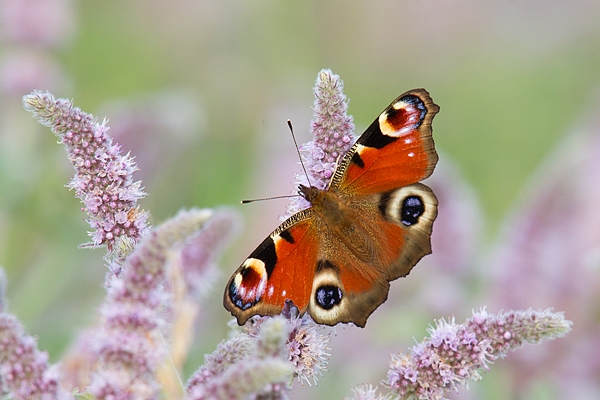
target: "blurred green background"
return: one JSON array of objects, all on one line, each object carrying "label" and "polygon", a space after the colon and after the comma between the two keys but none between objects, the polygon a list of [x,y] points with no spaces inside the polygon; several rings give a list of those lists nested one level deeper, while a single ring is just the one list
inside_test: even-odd
[{"label": "blurred green background", "polygon": [[[597,97],[600,80],[600,4],[597,0],[553,1],[311,1],[146,1],[110,0],[98,2],[57,1],[57,7],[67,7],[68,28],[59,42],[45,47],[5,37],[1,49],[4,55],[23,50],[42,52],[60,72],[48,87],[22,87],[20,94],[5,88],[2,97],[0,181],[0,264],[7,269],[9,306],[56,362],[76,333],[95,320],[94,311],[103,298],[104,250],[79,250],[76,246],[88,240],[79,202],[64,186],[72,174],[63,150],[49,130],[37,124],[21,106],[20,97],[32,89],[51,90],[56,97],[73,98],[76,106],[103,119],[106,115],[113,130],[131,134],[118,141],[136,157],[148,196],[140,205],[151,212],[153,225],[170,217],[183,207],[228,205],[241,211],[247,221],[241,236],[224,255],[222,277],[207,303],[202,322],[220,320],[216,328],[203,330],[188,366],[191,373],[225,335],[228,315],[221,307],[221,285],[251,250],[278,224],[277,216],[285,211],[285,202],[239,206],[239,199],[286,194],[292,189],[293,172],[299,172],[297,158],[284,121],[292,119],[299,142],[308,142],[314,81],[320,69],[329,68],[342,77],[359,134],[400,92],[425,86],[441,109],[434,123],[434,139],[443,156],[454,161],[479,198],[483,211],[485,244],[494,240],[501,222],[526,186],[533,171],[568,131],[598,107]],[[314,398],[339,398],[350,395],[348,386],[333,372],[322,378]],[[422,334],[414,332],[403,336],[406,343]],[[492,389],[481,398],[496,398]]]}]

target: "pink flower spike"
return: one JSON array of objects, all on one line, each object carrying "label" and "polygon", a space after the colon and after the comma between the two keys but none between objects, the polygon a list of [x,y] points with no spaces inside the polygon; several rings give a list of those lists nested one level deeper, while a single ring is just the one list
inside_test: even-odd
[{"label": "pink flower spike", "polygon": [[[347,115],[348,101],[343,92],[343,81],[329,69],[324,69],[319,72],[314,90],[315,98],[314,109],[314,118],[311,122],[311,132],[314,138],[312,141],[300,146],[300,150],[304,152],[302,159],[309,176],[310,184],[324,190],[329,183],[337,165],[337,161],[351,148],[355,141],[353,118]],[[306,208],[310,205],[304,198],[296,197],[287,209],[287,216]],[[298,184],[308,185],[307,177],[302,174],[297,174]]]},{"label": "pink flower spike", "polygon": [[100,310],[103,318],[103,324],[96,332],[91,342],[100,367],[92,371],[89,390],[97,400],[123,398],[117,397],[127,393],[136,399],[157,399],[160,388],[156,378],[156,373],[160,365],[166,358],[168,352],[167,345],[161,330],[166,324],[171,303],[171,295],[165,292],[166,263],[173,247],[185,241],[206,223],[212,214],[211,210],[193,209],[189,211],[181,211],[178,215],[153,229],[124,261],[122,269],[118,274],[109,274],[106,283],[108,294],[105,303]]},{"label": "pink flower spike", "polygon": [[238,221],[241,218],[231,210],[216,210],[211,218],[182,248],[180,258],[182,273],[187,289],[188,295],[197,300],[207,293],[219,274],[215,261],[216,258],[221,252],[222,247],[238,232],[240,227]]},{"label": "pink flower spike", "polygon": [[191,400],[218,399],[236,399],[241,398],[263,398],[282,399],[287,398],[288,387],[287,383],[293,372],[293,366],[286,360],[284,344],[288,336],[288,323],[282,316],[270,318],[264,318],[252,333],[241,333],[229,340],[220,344],[214,353],[206,357],[206,365],[202,367],[193,374],[186,386],[187,399]]},{"label": "pink flower spike", "polygon": [[56,368],[48,365],[48,356],[46,352],[42,352],[37,349],[37,341],[31,336],[25,334],[22,326],[14,316],[4,312],[0,312],[0,375],[4,387],[9,390],[15,400],[42,399],[59,399],[66,398],[66,393],[62,392],[58,384],[59,374]]},{"label": "pink flower spike", "polygon": [[[70,160],[76,171],[75,175],[67,186],[75,191],[76,195],[84,204],[84,210],[89,216],[88,222],[94,230],[90,235],[94,241],[83,246],[95,246],[106,245],[111,253],[117,244],[122,244],[123,241],[136,243],[148,230],[147,222],[148,212],[140,211],[137,201],[145,196],[140,181],[133,182],[133,174],[137,169],[135,162],[129,155],[121,155],[120,146],[112,143],[112,139],[107,134],[106,120],[99,124],[93,116],[73,106],[72,102],[64,99],[55,99],[50,93],[36,91],[23,97],[24,108],[33,113],[40,123],[51,128],[65,146]],[[120,252],[115,252],[116,260],[127,255]]]},{"label": "pink flower spike", "polygon": [[267,386],[270,387],[269,393],[263,396],[259,395],[253,398],[260,399],[264,398],[275,399],[288,398],[279,396],[278,393],[286,389],[285,383],[271,384],[269,382],[285,382],[290,373],[291,367],[287,362],[279,358],[272,357],[265,359],[249,359],[233,366],[225,371],[222,376],[212,380],[206,385],[188,387],[188,394],[186,398],[189,400],[222,400],[251,398],[251,394],[259,392]]},{"label": "pink flower spike", "polygon": [[[325,332],[328,328],[315,323],[307,312],[301,318],[297,308],[291,300],[286,300],[284,308],[281,314],[287,323],[289,332],[285,346],[284,355],[294,368],[294,376],[300,384],[306,383],[310,386],[317,385],[319,377],[327,371],[331,348],[329,347],[330,339],[330,334]],[[274,318],[270,317],[253,317],[252,323],[248,323],[242,328],[244,332],[254,337],[260,337],[264,329],[263,325],[268,323]]]},{"label": "pink flower spike", "polygon": [[550,340],[562,337],[570,331],[572,323],[564,319],[563,313],[554,313],[550,310],[540,311],[511,311],[491,316],[481,309],[462,325],[456,324],[453,319],[448,322],[442,320],[436,322],[436,326],[429,329],[430,338],[424,340],[413,347],[409,355],[401,353],[392,355],[386,384],[403,399],[414,398],[436,400],[445,399],[450,391],[457,391],[459,385],[464,386],[470,380],[475,381],[481,379],[480,371],[487,369],[490,362],[500,357],[504,357],[509,350],[514,350],[528,343],[537,343],[543,340]]},{"label": "pink flower spike", "polygon": [[321,325],[316,324],[307,312],[302,317],[298,317],[297,309],[291,301],[286,301],[286,305],[284,309],[284,315],[291,309],[289,318],[290,331],[289,338],[287,342],[288,359],[294,366],[294,374],[299,383],[317,384],[319,376],[322,376],[327,370],[328,362],[331,355],[329,346],[330,336],[323,333],[325,328]]},{"label": "pink flower spike", "polygon": [[226,341],[221,342],[213,353],[205,356],[205,365],[198,369],[189,379],[186,386],[186,391],[191,392],[194,387],[202,386],[206,384],[211,380],[220,375],[231,365],[249,356],[254,351],[255,341],[250,335],[242,333]]}]

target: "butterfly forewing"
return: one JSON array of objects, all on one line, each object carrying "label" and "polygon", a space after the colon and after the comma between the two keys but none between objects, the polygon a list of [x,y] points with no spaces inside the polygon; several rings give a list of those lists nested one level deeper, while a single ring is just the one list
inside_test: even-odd
[{"label": "butterfly forewing", "polygon": [[314,265],[317,257],[315,250],[318,246],[318,236],[313,231],[309,209],[299,214],[295,214],[264,240],[237,270],[228,282],[224,296],[224,305],[237,319],[240,325],[245,323],[247,319],[254,315],[275,315],[281,312],[286,299],[292,300],[302,313],[307,309],[314,275],[314,269],[306,268],[304,264],[310,262]]},{"label": "butterfly forewing", "polygon": [[331,186],[342,191],[348,190],[362,194],[382,192],[418,182],[428,177],[432,172],[438,159],[433,143],[431,123],[439,108],[431,99],[427,91],[423,89],[416,89],[405,93],[393,101],[367,129],[344,158],[334,176]]}]

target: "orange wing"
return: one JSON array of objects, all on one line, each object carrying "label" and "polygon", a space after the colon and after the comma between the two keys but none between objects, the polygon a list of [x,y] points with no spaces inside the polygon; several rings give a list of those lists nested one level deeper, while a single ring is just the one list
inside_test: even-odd
[{"label": "orange wing", "polygon": [[403,94],[393,101],[367,129],[342,160],[334,176],[330,189],[345,192],[356,192],[362,194],[378,193],[394,189],[421,181],[431,174],[438,160],[432,137],[432,120],[439,108],[424,89],[415,89]]},{"label": "orange wing", "polygon": [[252,315],[276,315],[281,313],[286,299],[290,299],[303,315],[308,306],[312,288],[319,245],[318,236],[313,230],[311,209],[307,209],[294,215],[287,220],[258,246],[256,250],[249,256],[233,275],[227,284],[223,300],[225,308],[237,318],[238,324],[243,325]]}]

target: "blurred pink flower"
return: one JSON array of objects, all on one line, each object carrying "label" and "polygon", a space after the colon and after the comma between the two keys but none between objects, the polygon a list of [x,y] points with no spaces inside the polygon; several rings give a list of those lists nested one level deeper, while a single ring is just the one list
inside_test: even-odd
[{"label": "blurred pink flower", "polygon": [[132,398],[147,399],[155,398],[161,389],[155,377],[158,367],[167,357],[167,344],[161,332],[169,315],[163,314],[163,310],[170,310],[170,294],[165,291],[163,283],[166,277],[166,264],[170,250],[173,246],[186,240],[200,228],[212,215],[211,210],[181,211],[178,215],[150,231],[135,249],[125,260],[121,273],[107,276],[107,298],[100,311],[103,318],[102,324],[93,334],[93,347],[99,361],[99,367],[92,369],[90,391],[98,399],[129,398],[124,395],[131,392]]},{"label": "blurred pink flower", "polygon": [[102,107],[102,114],[111,116],[111,135],[121,146],[125,152],[130,152],[135,155],[136,162],[140,168],[139,176],[148,186],[152,186],[152,181],[162,178],[171,179],[164,167],[171,159],[180,157],[182,152],[196,140],[201,140],[207,124],[205,113],[205,108],[201,102],[191,91],[180,89],[171,89],[138,98],[112,101]]},{"label": "blurred pink flower", "polygon": [[442,153],[434,174],[426,182],[434,191],[439,200],[437,217],[432,235],[432,254],[423,260],[428,264],[433,264],[439,269],[449,274],[458,275],[460,279],[473,272],[472,268],[480,245],[484,221],[483,212],[478,198],[470,184],[465,179],[458,167],[449,156]]},{"label": "blurred pink flower", "polygon": [[48,54],[32,50],[22,49],[19,51],[5,52],[0,61],[0,91],[9,95],[21,97],[23,93],[27,93],[37,88],[42,87],[52,90],[62,89],[66,84],[67,79],[62,67],[55,59]]},{"label": "blurred pink flower", "polygon": [[237,214],[230,210],[221,209],[214,212],[210,220],[194,235],[185,243],[180,252],[179,259],[181,266],[183,278],[187,287],[186,293],[197,302],[209,292],[219,274],[215,261],[216,257],[220,255],[226,243],[230,241],[232,236],[236,234],[240,228],[239,220],[240,218]]},{"label": "blurred pink flower", "polygon": [[0,376],[2,389],[8,389],[15,400],[43,399],[48,400],[66,398],[66,393],[58,386],[59,372],[56,366],[48,366],[48,353],[37,350],[37,339],[25,333],[23,327],[16,317],[6,312],[4,295],[5,277],[4,271],[0,267],[0,285],[2,286],[0,304]]},{"label": "blurred pink flower", "polygon": [[492,266],[489,270],[489,285],[494,289],[490,296],[495,307],[513,308],[518,307],[561,307],[574,322],[575,326],[569,340],[522,352],[510,360],[508,375],[512,377],[514,393],[525,393],[535,380],[555,376],[561,378],[553,380],[562,397],[580,398],[594,393],[593,397],[600,397],[600,364],[596,355],[600,349],[600,325],[597,320],[600,307],[600,213],[597,208],[600,201],[600,120],[595,116],[560,143],[530,181],[525,198],[504,223],[502,236],[493,253]]},{"label": "blurred pink flower", "polygon": [[73,36],[75,24],[73,0],[3,0],[0,9],[0,36],[4,42],[50,47],[57,47],[65,44]]},{"label": "blurred pink flower", "polygon": [[284,346],[288,336],[288,324],[284,317],[276,317],[263,319],[252,333],[243,332],[229,340],[221,343],[213,354],[206,357],[206,364],[194,373],[186,385],[187,399],[192,400],[208,400],[254,398],[287,399],[288,383],[294,368],[286,359]]}]

